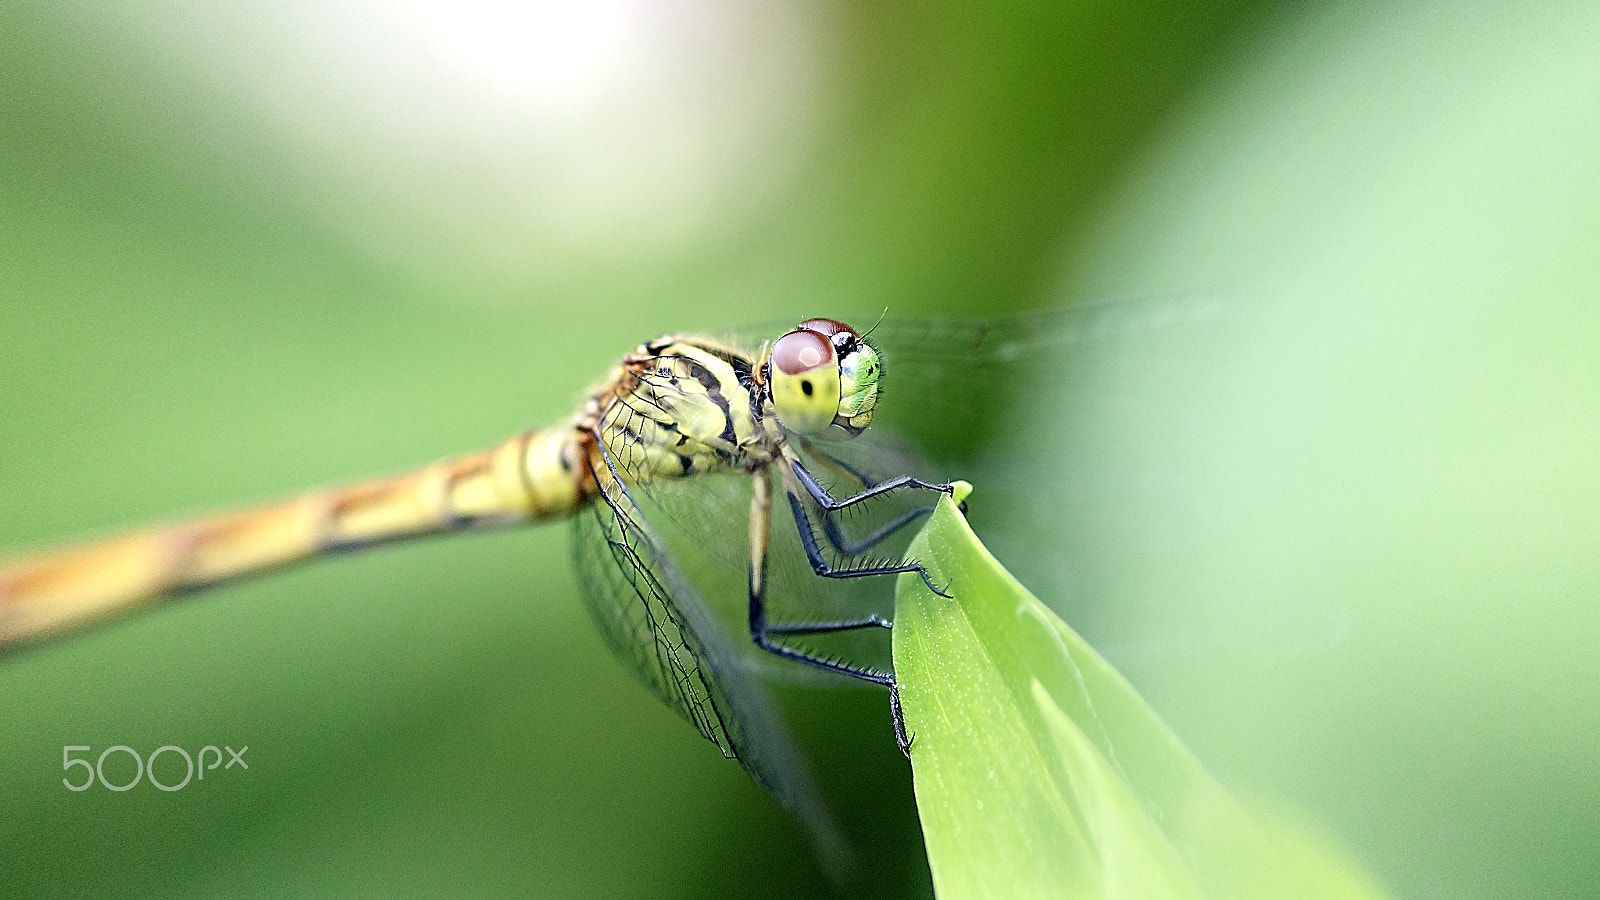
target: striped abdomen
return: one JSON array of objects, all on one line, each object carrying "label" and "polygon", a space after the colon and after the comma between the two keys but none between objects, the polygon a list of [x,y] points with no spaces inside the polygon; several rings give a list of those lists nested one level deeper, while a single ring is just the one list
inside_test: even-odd
[{"label": "striped abdomen", "polygon": [[543,520],[571,514],[595,490],[579,457],[582,444],[571,427],[523,434],[489,450],[441,462],[404,475],[309,493],[292,500],[136,532],[97,542],[0,563],[0,646],[22,642],[97,621],[172,595],[336,551],[472,527]]}]

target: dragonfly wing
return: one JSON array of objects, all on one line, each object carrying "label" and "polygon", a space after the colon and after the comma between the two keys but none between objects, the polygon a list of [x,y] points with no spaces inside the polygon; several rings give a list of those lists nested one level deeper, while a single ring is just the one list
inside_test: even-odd
[{"label": "dragonfly wing", "polygon": [[940,461],[969,461],[973,454],[1016,426],[1031,427],[1040,404],[1056,404],[1064,391],[1079,396],[1099,390],[1136,356],[1130,349],[1188,332],[1224,315],[1227,301],[1218,295],[1187,294],[1126,299],[1045,309],[985,319],[887,317],[867,338],[879,348],[883,359],[882,395],[873,428],[884,425]]},{"label": "dragonfly wing", "polygon": [[696,727],[728,757],[735,757],[740,735],[736,724],[726,722],[713,696],[714,675],[705,670],[693,630],[680,610],[682,589],[674,590],[672,575],[641,515],[623,490],[605,492],[583,511],[576,523],[573,551],[588,608],[606,643],[658,698]]},{"label": "dragonfly wing", "polygon": [[[1128,350],[1173,335],[1183,335],[1224,317],[1236,301],[1217,293],[1184,293],[1119,299],[1054,307],[983,318],[899,316],[895,311],[845,317],[853,326],[868,327],[865,339],[879,350],[883,366],[878,407],[866,437],[890,431],[935,463],[962,463],[962,476],[971,476],[965,464],[1030,404],[1051,401],[1053,393],[1094,390],[1097,382],[1116,375],[1118,365],[1134,356]],[[717,338],[750,351],[796,327],[798,316],[716,333]]]},{"label": "dragonfly wing", "polygon": [[826,864],[843,867],[846,854],[843,841],[781,719],[759,682],[741,665],[693,586],[684,578],[624,484],[604,471],[595,478],[602,491],[576,519],[574,553],[590,613],[610,646],[655,695],[692,724],[805,823]]}]

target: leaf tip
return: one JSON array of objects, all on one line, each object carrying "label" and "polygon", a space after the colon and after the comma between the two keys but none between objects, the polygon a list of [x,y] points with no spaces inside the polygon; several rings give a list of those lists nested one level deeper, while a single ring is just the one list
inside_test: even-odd
[{"label": "leaf tip", "polygon": [[964,502],[967,497],[971,495],[973,487],[969,482],[962,480],[957,480],[949,483],[952,489],[951,496],[952,501],[958,505]]}]

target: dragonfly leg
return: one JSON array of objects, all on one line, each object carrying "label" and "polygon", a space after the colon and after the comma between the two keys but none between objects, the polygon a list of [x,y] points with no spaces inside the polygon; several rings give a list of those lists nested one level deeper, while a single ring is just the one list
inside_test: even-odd
[{"label": "dragonfly leg", "polygon": [[871,488],[877,484],[878,480],[857,468],[832,455],[821,450],[812,442],[808,440],[803,444],[811,454],[818,459],[841,470],[860,482],[864,488]]},{"label": "dragonfly leg", "polygon": [[774,642],[770,635],[785,633],[765,623],[763,598],[752,590],[751,599],[750,629],[753,641],[762,649],[779,657],[892,688],[894,684],[893,675],[823,657]]},{"label": "dragonfly leg", "polygon": [[768,634],[797,634],[828,633],[870,627],[892,628],[892,622],[874,613],[860,619],[831,622],[778,625],[767,625],[766,630]]},{"label": "dragonfly leg", "polygon": [[933,511],[933,507],[918,507],[908,511],[860,540],[851,540],[843,532],[831,516],[826,514],[820,517],[824,535],[835,550],[845,556],[855,556],[875,546],[906,525]]},{"label": "dragonfly leg", "polygon": [[897,684],[892,683],[889,687],[893,726],[897,744],[902,753],[909,759],[910,751],[915,735],[907,732]]},{"label": "dragonfly leg", "polygon": [[798,458],[788,457],[790,466],[807,492],[824,510],[832,511],[847,508],[872,498],[903,488],[918,488],[950,494],[953,490],[952,485],[930,483],[905,475],[874,483],[855,494],[842,500],[836,500],[821,485]]},{"label": "dragonfly leg", "polygon": [[820,576],[834,578],[849,578],[915,572],[920,576],[929,589],[939,596],[949,598],[949,594],[934,584],[927,570],[921,563],[913,561],[886,565],[870,565],[851,568],[839,568],[830,565],[822,555],[811,523],[801,504],[799,497],[791,492],[787,494],[803,547],[815,573]]},{"label": "dragonfly leg", "polygon": [[847,473],[861,482],[864,490],[842,501],[835,500],[798,458],[791,458],[789,461],[802,485],[825,512],[821,519],[823,533],[832,547],[844,556],[855,556],[875,546],[908,524],[933,511],[931,506],[912,509],[880,527],[867,536],[858,540],[849,540],[829,513],[852,506],[865,500],[901,488],[922,488],[948,492],[951,486],[927,483],[904,475],[881,483],[842,461],[811,447],[811,451],[820,459]]},{"label": "dragonfly leg", "polygon": [[838,631],[864,627],[889,627],[889,622],[875,615],[856,620],[808,625],[769,625],[766,620],[765,605],[766,581],[766,557],[770,532],[771,500],[771,486],[765,474],[755,473],[751,515],[751,565],[749,591],[749,628],[752,639],[760,648],[780,657],[826,670],[891,687],[894,683],[892,675],[825,658],[777,643],[770,639],[773,635]]}]

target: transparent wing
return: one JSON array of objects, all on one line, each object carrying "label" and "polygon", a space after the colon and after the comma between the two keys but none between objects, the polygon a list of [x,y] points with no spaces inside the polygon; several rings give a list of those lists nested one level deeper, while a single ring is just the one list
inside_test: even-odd
[{"label": "transparent wing", "polygon": [[1190,294],[1109,301],[980,319],[887,317],[869,336],[884,358],[882,395],[873,428],[883,426],[915,446],[926,458],[942,463],[967,462],[1001,436],[1025,434],[1040,404],[1049,404],[1059,392],[1091,393],[1117,374],[1119,361],[1139,358],[1130,348],[1196,327],[1220,316],[1226,305],[1218,296]]},{"label": "transparent wing", "polygon": [[594,473],[602,492],[578,517],[574,532],[574,554],[588,609],[609,646],[658,698],[685,718],[803,821],[829,864],[844,866],[844,844],[784,726],[759,683],[745,674],[699,596],[681,574],[635,500],[603,458],[597,464],[607,469]]},{"label": "transparent wing", "polygon": [[[811,310],[810,315],[845,315],[845,321],[868,330],[866,339],[882,353],[884,368],[874,423],[860,439],[823,448],[845,457],[861,454],[866,464],[893,456],[882,449],[886,445],[921,466],[964,464],[998,435],[1027,424],[1029,406],[1063,390],[1093,391],[1097,382],[1115,374],[1119,360],[1136,358],[1131,348],[1213,322],[1229,310],[1231,302],[1221,295],[1196,293],[1111,300],[982,318],[899,316],[893,310],[881,315],[851,316],[848,310]],[[717,334],[718,339],[750,351],[796,327],[796,319],[771,321]],[[937,472],[912,471],[907,474],[939,476]]]},{"label": "transparent wing", "polygon": [[627,495],[615,490],[596,498],[577,519],[573,549],[588,609],[607,644],[659,699],[688,721],[731,758],[738,756],[736,748],[742,737],[736,720],[724,716],[714,697],[714,677],[700,661],[704,650],[697,650],[695,636],[673,596],[667,565]]}]

